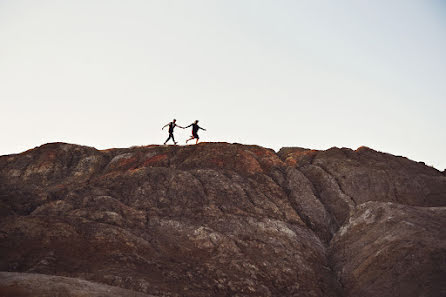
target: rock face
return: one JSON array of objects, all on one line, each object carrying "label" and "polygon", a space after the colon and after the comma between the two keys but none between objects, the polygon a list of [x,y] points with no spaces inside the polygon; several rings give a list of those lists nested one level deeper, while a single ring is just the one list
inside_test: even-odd
[{"label": "rock face", "polygon": [[[0,157],[0,272],[0,295],[25,296],[32,290],[44,297],[48,288],[67,291],[66,296],[322,296],[326,297],[367,296],[446,296],[446,176],[433,168],[402,158],[364,148],[356,150],[332,148],[326,151],[317,151],[298,148],[283,148],[278,153],[261,147],[222,143],[204,143],[193,146],[151,146],[99,151],[93,148],[61,143],[51,143],[20,154]],[[111,293],[103,295],[104,289]]]},{"label": "rock face", "polygon": [[83,280],[57,276],[52,276],[41,274],[18,273],[10,272],[0,272],[0,296],[17,297],[45,297],[52,296],[75,297],[120,297],[124,296],[131,297],[155,297],[150,295],[101,284],[94,283]]}]

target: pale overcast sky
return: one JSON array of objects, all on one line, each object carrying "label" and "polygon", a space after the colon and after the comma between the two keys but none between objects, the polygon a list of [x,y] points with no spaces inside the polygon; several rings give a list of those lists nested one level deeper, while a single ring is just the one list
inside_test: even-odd
[{"label": "pale overcast sky", "polygon": [[[446,2],[442,0],[392,0],[370,1],[351,0],[301,1],[260,0],[182,1],[116,1],[104,0],[48,1],[0,0],[0,73],[1,127],[0,154],[17,153],[44,143],[59,141],[93,146],[99,149],[163,143],[167,137],[167,131],[160,128],[175,117],[180,125],[188,125],[197,119],[206,130],[199,133],[203,141],[221,141],[263,145],[276,150],[283,146],[296,146],[317,149],[326,149],[334,146],[356,148],[363,145],[385,152],[405,156],[443,170],[446,166]],[[189,130],[176,129],[176,138],[183,144],[190,134]]]}]

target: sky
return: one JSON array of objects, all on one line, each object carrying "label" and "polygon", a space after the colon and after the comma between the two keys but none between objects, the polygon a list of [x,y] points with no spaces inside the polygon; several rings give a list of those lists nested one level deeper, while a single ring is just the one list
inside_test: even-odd
[{"label": "sky", "polygon": [[[16,153],[50,142],[65,142],[91,146],[101,149],[163,143],[169,134],[162,127],[174,118],[183,126],[199,120],[199,125],[208,130],[200,132],[201,141],[255,144],[277,150],[287,145],[321,150],[336,146],[355,149],[362,146],[423,162],[440,170],[446,168],[446,0],[378,0],[374,1],[346,0],[269,0],[136,1],[90,0],[62,1],[0,0],[0,125],[2,133],[0,141],[0,155]],[[191,131],[176,128],[176,138],[183,146]]]}]

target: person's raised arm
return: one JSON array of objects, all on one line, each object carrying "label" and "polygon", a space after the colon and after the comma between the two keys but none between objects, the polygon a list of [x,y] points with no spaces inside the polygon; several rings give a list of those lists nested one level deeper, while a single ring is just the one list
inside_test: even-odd
[{"label": "person's raised arm", "polygon": [[198,128],[201,129],[205,131],[207,130],[201,127]]},{"label": "person's raised arm", "polygon": [[191,127],[193,124],[191,124],[185,127],[186,128]]},{"label": "person's raised arm", "polygon": [[169,126],[169,123],[165,125],[162,129],[162,131],[165,127]]}]

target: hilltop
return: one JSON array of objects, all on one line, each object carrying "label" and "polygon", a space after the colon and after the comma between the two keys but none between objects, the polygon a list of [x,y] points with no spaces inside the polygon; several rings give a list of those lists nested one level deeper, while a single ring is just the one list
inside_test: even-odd
[{"label": "hilltop", "polygon": [[108,296],[316,296],[324,297],[385,296],[444,296],[446,292],[446,235],[446,177],[444,173],[418,162],[363,147],[357,149],[333,148],[323,151],[298,148],[283,148],[278,152],[258,146],[222,143],[203,143],[191,146],[149,146],[103,150],[66,143],[50,143],[19,154],[0,157],[0,272],[0,296],[45,296],[49,291],[66,296]]}]

